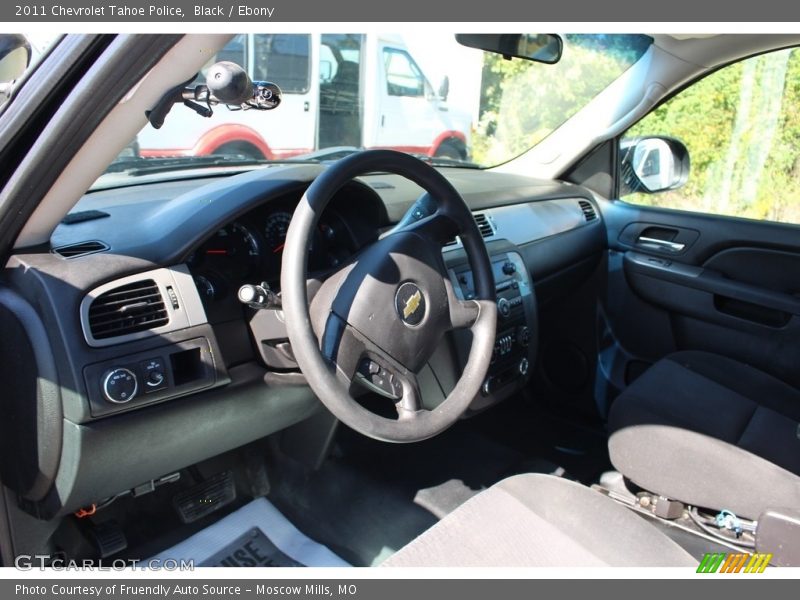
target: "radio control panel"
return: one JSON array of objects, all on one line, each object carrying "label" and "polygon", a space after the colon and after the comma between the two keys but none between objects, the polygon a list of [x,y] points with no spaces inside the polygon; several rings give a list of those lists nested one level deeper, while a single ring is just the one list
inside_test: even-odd
[{"label": "radio control panel", "polygon": [[[498,318],[494,350],[490,366],[479,395],[473,402],[471,410],[480,410],[507,397],[524,386],[530,374],[530,366],[534,363],[536,346],[536,303],[533,289],[527,269],[521,255],[516,251],[493,252],[489,251],[497,298]],[[448,264],[448,273],[456,294],[462,300],[475,298],[475,289],[471,269],[465,260],[458,264]],[[466,356],[460,356],[463,366]]]}]

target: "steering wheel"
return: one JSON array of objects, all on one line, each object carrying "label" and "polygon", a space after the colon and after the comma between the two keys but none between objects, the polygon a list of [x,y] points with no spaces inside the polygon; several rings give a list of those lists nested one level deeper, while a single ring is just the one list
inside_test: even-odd
[{"label": "steering wheel", "polygon": [[[497,313],[493,275],[487,250],[470,210],[453,186],[436,169],[407,154],[386,150],[362,151],[338,161],[315,179],[301,199],[288,228],[282,260],[281,293],[288,335],[294,356],[312,390],[337,418],[363,435],[389,442],[412,442],[429,438],[448,428],[462,415],[479,391],[488,369],[494,348]],[[353,260],[325,280],[309,304],[307,292],[307,248],[319,218],[334,194],[347,182],[358,176],[375,171],[398,174],[420,185],[437,204],[434,213],[396,229],[360,251]],[[458,328],[469,328],[473,342],[460,379],[445,400],[429,411],[423,407],[417,376],[446,332]],[[472,269],[476,298],[469,301],[457,298],[445,268],[441,247],[456,234],[460,236]],[[395,402],[397,419],[384,418],[364,408],[351,397],[350,390],[356,378]]]}]

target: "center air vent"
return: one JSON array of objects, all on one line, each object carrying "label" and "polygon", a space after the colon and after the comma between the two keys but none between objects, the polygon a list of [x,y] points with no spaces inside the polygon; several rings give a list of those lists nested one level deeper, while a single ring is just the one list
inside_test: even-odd
[{"label": "center air vent", "polygon": [[108,246],[102,242],[98,241],[87,241],[79,243],[62,246],[53,249],[53,252],[67,259],[71,259],[86,255],[108,250]]},{"label": "center air vent", "polygon": [[474,219],[480,231],[481,235],[485,238],[490,237],[494,234],[494,230],[491,223],[487,218],[486,214],[482,213],[474,213]]},{"label": "center air vent", "polygon": [[594,207],[589,201],[583,200],[578,200],[578,203],[583,213],[586,223],[597,219],[597,215]]},{"label": "center air vent", "polygon": [[161,292],[153,279],[146,279],[115,288],[100,295],[89,306],[89,327],[94,338],[101,339],[120,336],[147,330],[162,326],[169,322],[169,316]]},{"label": "center air vent", "polygon": [[[492,236],[496,233],[492,225],[485,213],[474,213],[473,217],[483,238],[487,238]],[[445,246],[455,245],[458,239],[454,238],[445,244]]]}]

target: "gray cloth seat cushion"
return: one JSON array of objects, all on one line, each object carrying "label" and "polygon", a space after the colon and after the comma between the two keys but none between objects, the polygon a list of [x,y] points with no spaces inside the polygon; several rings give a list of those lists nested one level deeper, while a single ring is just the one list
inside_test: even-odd
[{"label": "gray cloth seat cushion", "polygon": [[696,560],[642,517],[600,493],[578,483],[548,475],[526,474],[508,478],[471,498],[384,562],[382,566],[407,567],[431,566],[450,567],[654,566],[697,566]]},{"label": "gray cloth seat cushion", "polygon": [[740,516],[755,519],[767,508],[800,508],[800,391],[757,369],[722,356],[700,351],[686,351],[670,355],[655,364],[629,386],[613,403],[609,417],[609,444],[610,458],[616,469],[642,488],[701,507],[732,510]]}]

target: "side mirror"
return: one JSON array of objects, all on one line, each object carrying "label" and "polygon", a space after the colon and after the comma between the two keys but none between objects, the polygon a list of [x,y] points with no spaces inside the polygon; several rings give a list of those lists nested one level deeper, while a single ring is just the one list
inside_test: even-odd
[{"label": "side mirror", "polygon": [[449,76],[444,76],[440,84],[438,92],[439,97],[442,101],[446,101],[448,97],[450,84]]},{"label": "side mirror", "polygon": [[622,189],[621,194],[636,192],[655,193],[679,188],[687,182],[690,170],[690,162],[688,150],[682,142],[674,138],[658,136],[640,138],[624,139],[620,142]]},{"label": "side mirror", "polygon": [[0,83],[9,83],[21,77],[30,63],[32,55],[32,50],[25,36],[18,34],[2,34],[0,37]]}]

